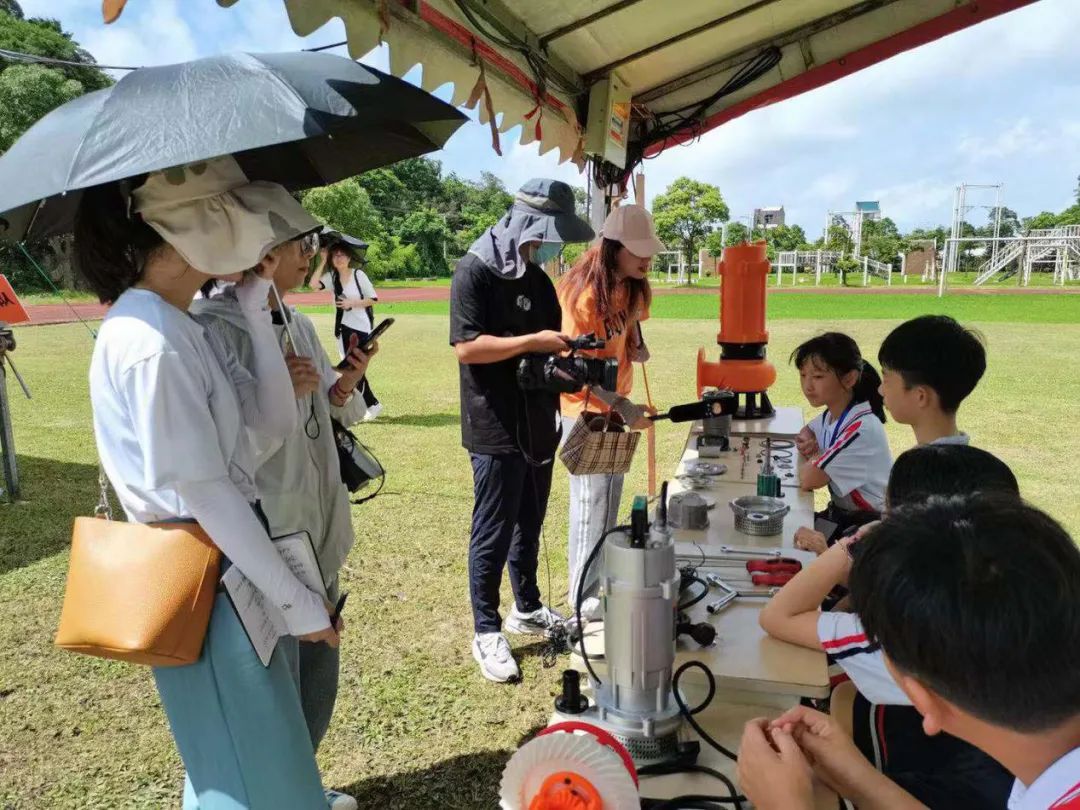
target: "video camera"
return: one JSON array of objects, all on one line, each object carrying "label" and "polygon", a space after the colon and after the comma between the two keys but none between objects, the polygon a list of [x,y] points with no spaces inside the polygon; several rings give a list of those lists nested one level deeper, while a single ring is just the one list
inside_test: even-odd
[{"label": "video camera", "polygon": [[517,371],[518,386],[525,391],[543,390],[559,393],[575,393],[587,386],[597,386],[613,392],[617,388],[618,360],[611,358],[605,359],[580,357],[575,355],[575,351],[602,349],[607,343],[591,333],[569,340],[570,354],[566,356],[537,354],[524,355],[519,363]]}]

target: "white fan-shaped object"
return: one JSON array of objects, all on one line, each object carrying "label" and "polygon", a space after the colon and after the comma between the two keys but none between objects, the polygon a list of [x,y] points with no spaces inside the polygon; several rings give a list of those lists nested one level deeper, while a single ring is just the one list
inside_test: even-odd
[{"label": "white fan-shaped object", "polygon": [[622,759],[614,751],[600,743],[592,735],[561,732],[537,737],[522,746],[511,758],[504,769],[500,785],[500,807],[504,810],[528,810],[530,803],[540,790],[545,780],[553,774],[564,771],[578,774],[592,785],[603,801],[603,810],[623,810],[640,806],[640,799],[636,786]]}]

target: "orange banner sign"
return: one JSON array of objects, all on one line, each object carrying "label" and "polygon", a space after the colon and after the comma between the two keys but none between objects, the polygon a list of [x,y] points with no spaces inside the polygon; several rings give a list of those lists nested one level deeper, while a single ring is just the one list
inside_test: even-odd
[{"label": "orange banner sign", "polygon": [[0,323],[15,324],[29,321],[30,317],[18,299],[11,285],[4,275],[0,275]]}]

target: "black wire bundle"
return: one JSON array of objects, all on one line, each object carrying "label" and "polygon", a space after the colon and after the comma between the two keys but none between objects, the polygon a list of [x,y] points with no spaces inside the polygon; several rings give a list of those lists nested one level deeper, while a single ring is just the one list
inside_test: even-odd
[{"label": "black wire bundle", "polygon": [[742,65],[718,90],[701,100],[677,109],[660,113],[655,117],[656,127],[646,132],[638,142],[635,157],[638,162],[643,158],[644,149],[655,143],[662,143],[675,134],[687,128],[692,129],[695,138],[700,135],[705,115],[709,108],[719,100],[746,87],[770,71],[781,61],[782,53],[780,47],[773,46],[766,48]]}]

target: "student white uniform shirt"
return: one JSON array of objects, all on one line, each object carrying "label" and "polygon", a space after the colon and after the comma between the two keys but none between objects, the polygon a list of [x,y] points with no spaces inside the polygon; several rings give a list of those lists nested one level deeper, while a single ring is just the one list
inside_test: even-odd
[{"label": "student white uniform shirt", "polygon": [[[377,300],[377,294],[371,282],[364,271],[356,268],[350,268],[349,272],[341,275],[342,296],[346,298],[361,298]],[[358,332],[371,333],[373,326],[366,308],[354,308],[349,310],[345,310],[342,317],[342,324]],[[333,274],[332,270],[323,274],[320,281],[324,289],[334,291]]]},{"label": "student white uniform shirt", "polygon": [[883,425],[865,401],[853,404],[840,418],[839,422],[833,420],[828,409],[808,424],[822,452],[813,464],[830,476],[829,489],[832,501],[838,508],[848,511],[883,511],[886,488],[892,464],[891,453]]},{"label": "student white uniform shirt", "polygon": [[869,642],[860,620],[856,614],[841,612],[821,612],[818,621],[818,635],[830,665],[836,664],[842,668],[862,695],[872,704],[901,705],[912,705],[910,700],[895,681],[886,667],[883,654],[878,644]]},{"label": "student white uniform shirt", "polygon": [[1059,759],[1038,777],[1030,786],[1025,786],[1018,778],[1014,784],[1007,804],[1008,810],[1080,810],[1080,747]]}]

